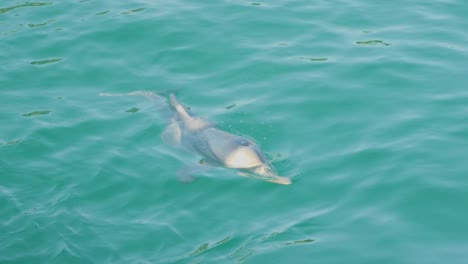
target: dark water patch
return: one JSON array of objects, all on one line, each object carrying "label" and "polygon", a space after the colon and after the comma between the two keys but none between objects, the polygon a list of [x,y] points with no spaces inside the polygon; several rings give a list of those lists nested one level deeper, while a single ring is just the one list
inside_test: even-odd
[{"label": "dark water patch", "polygon": [[299,245],[306,244],[316,241],[312,239],[305,239],[303,240],[297,240],[285,243],[285,245]]},{"label": "dark water patch", "polygon": [[238,263],[241,263],[254,253],[252,242],[255,244],[255,238],[249,238],[248,240],[243,243],[234,251],[230,254],[228,255],[231,257],[237,259]]},{"label": "dark water patch", "polygon": [[23,3],[25,4],[21,4],[14,6],[6,8],[0,8],[0,14],[8,12],[18,8],[25,7],[34,7],[50,5],[52,3]]},{"label": "dark water patch", "polygon": [[195,256],[200,254],[208,250],[216,247],[226,243],[231,240],[231,236],[227,236],[227,237],[215,243],[214,243],[211,247],[209,243],[205,243],[198,248],[193,252],[189,255],[191,256]]},{"label": "dark water patch", "polygon": [[304,60],[306,60],[316,62],[321,62],[329,60],[327,59],[329,58],[321,57],[299,57],[299,59]]},{"label": "dark water patch", "polygon": [[253,2],[253,3],[250,4],[254,6],[259,6],[263,4],[257,2]]},{"label": "dark water patch", "polygon": [[109,13],[111,11],[104,11],[96,13],[96,15],[104,15]]},{"label": "dark water patch", "polygon": [[144,10],[147,8],[139,8],[135,9],[123,12],[120,14],[131,14],[139,12]]},{"label": "dark water patch", "polygon": [[267,235],[261,238],[261,240],[267,240],[274,237],[279,234],[281,233],[279,232],[274,232],[272,233]]},{"label": "dark water patch", "polygon": [[192,253],[189,255],[192,256],[199,255],[200,254],[207,250],[208,250],[209,246],[209,243],[206,243],[202,245],[198,248]]},{"label": "dark water patch", "polygon": [[32,24],[28,24],[28,26],[32,28],[45,26],[49,23],[55,21],[53,20],[49,20],[49,21],[42,23]]},{"label": "dark water patch", "polygon": [[227,106],[224,108],[228,110],[234,108],[236,105],[237,104],[232,104]]},{"label": "dark water patch", "polygon": [[126,112],[131,113],[135,113],[139,111],[139,108],[135,107],[134,107],[130,109],[125,111]]},{"label": "dark water patch", "polygon": [[45,60],[35,61],[30,62],[30,64],[35,65],[42,65],[52,63],[58,62],[63,60],[61,58],[57,58],[55,59],[49,59]]},{"label": "dark water patch", "polygon": [[250,252],[238,259],[239,262],[243,262],[244,260],[253,254],[253,252]]},{"label": "dark water patch", "polygon": [[52,111],[47,110],[44,110],[40,111],[36,111],[21,115],[27,117],[28,117],[40,115],[47,115]]},{"label": "dark water patch", "polygon": [[369,40],[365,41],[357,41],[356,44],[360,45],[364,45],[381,46],[389,46],[392,44],[383,41],[381,40]]},{"label": "dark water patch", "polygon": [[215,247],[223,244],[231,240],[231,236],[227,236],[227,237],[219,241],[212,245],[214,246],[211,247]]}]

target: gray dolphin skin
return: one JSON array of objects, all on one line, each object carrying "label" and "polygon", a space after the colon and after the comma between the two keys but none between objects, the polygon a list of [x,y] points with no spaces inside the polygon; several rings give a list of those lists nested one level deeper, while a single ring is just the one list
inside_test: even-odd
[{"label": "gray dolphin skin", "polygon": [[[187,110],[177,99],[174,94],[169,94],[169,105],[172,113],[171,122],[161,135],[162,139],[166,144],[186,150],[186,151],[200,155],[207,164],[229,168],[245,171],[238,175],[255,178],[274,183],[287,185],[292,183],[289,178],[277,175],[265,155],[253,140],[218,129],[215,125],[206,120],[192,115]],[[138,95],[148,97],[161,102],[163,97],[151,92],[144,92],[140,91],[127,94],[99,94],[103,96]]]}]

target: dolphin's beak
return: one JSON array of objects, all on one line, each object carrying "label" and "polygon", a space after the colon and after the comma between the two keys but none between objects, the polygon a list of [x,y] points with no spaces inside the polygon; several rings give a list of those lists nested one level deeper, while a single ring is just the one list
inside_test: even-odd
[{"label": "dolphin's beak", "polygon": [[290,179],[286,177],[283,177],[278,175],[272,170],[270,166],[266,165],[263,165],[258,167],[253,171],[257,174],[263,176],[258,178],[260,178],[260,179],[271,182],[279,184],[288,185],[292,183]]},{"label": "dolphin's beak", "polygon": [[290,179],[286,177],[278,176],[268,176],[272,178],[270,178],[264,179],[267,181],[279,184],[288,185],[290,185],[292,183]]}]

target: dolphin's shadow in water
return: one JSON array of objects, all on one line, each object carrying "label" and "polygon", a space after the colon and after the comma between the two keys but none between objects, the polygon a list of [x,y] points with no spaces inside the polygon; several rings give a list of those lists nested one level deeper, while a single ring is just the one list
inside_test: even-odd
[{"label": "dolphin's shadow in water", "polygon": [[[208,121],[193,115],[178,101],[174,94],[170,94],[168,100],[164,97],[152,92],[144,91],[131,92],[133,93],[120,94],[100,93],[99,96],[143,96],[152,99],[156,104],[157,110],[170,119],[170,123],[161,135],[162,140],[169,145],[201,156],[206,165],[219,166],[240,170],[238,174],[246,177],[255,178],[274,183],[287,185],[292,183],[289,178],[277,175],[269,160],[259,147],[253,140],[221,130]],[[191,181],[189,173],[184,173],[182,180],[186,182]]]}]

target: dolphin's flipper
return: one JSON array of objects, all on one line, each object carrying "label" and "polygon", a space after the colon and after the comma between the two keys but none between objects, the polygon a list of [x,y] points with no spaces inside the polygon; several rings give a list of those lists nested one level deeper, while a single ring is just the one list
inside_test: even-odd
[{"label": "dolphin's flipper", "polygon": [[198,163],[201,165],[211,167],[218,167],[220,166],[219,162],[217,162],[213,160],[208,157],[206,157],[201,159],[200,159]]},{"label": "dolphin's flipper", "polygon": [[190,171],[185,167],[184,167],[180,169],[179,169],[176,173],[178,180],[183,183],[187,183],[186,184],[194,182],[196,179]]},{"label": "dolphin's flipper", "polygon": [[211,168],[206,166],[203,164],[194,164],[189,166],[185,166],[177,170],[176,174],[179,180],[183,183],[191,183],[195,181],[197,179],[193,176],[199,175],[204,173]]},{"label": "dolphin's flipper", "polygon": [[161,138],[165,144],[169,145],[174,147],[181,148],[181,131],[180,127],[178,123],[174,121],[172,121],[165,129],[161,134]]}]

